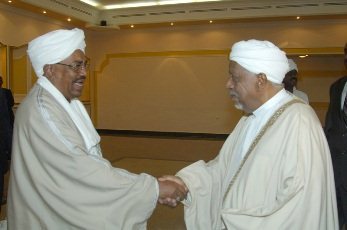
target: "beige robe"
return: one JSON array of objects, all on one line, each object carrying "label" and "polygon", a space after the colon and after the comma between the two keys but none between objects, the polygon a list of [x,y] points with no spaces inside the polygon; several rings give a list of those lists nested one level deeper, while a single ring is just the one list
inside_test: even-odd
[{"label": "beige robe", "polygon": [[14,131],[12,162],[9,187],[8,208],[8,230],[37,230],[41,229],[58,230],[83,229],[98,230],[115,229],[146,229],[146,222],[152,213],[156,205],[158,194],[158,185],[155,178],[146,174],[133,174],[121,169],[113,168],[107,160],[102,157],[88,154],[82,137],[71,119],[66,112],[48,92],[37,84],[17,110]]},{"label": "beige robe", "polygon": [[338,222],[332,165],[328,145],[319,121],[311,107],[302,103],[295,103],[286,109],[274,124],[266,132],[248,158],[230,190],[226,192],[232,177],[231,170],[240,167],[234,163],[234,151],[238,145],[238,135],[243,129],[245,117],[242,118],[223,146],[218,156],[213,160],[207,163],[199,161],[181,170],[177,175],[181,177],[187,185],[190,191],[185,204],[185,221],[188,229],[211,230],[229,229],[246,230],[329,230],[338,229]]}]

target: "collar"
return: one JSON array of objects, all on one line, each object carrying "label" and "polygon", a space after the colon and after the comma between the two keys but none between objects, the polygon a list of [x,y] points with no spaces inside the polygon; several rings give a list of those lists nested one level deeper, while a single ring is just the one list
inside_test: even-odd
[{"label": "collar", "polygon": [[286,91],[284,88],[281,90],[271,98],[262,105],[252,113],[255,117],[259,117],[263,115],[270,110],[274,110],[279,106],[283,104],[283,101],[288,101],[284,99],[291,97],[290,96]]}]

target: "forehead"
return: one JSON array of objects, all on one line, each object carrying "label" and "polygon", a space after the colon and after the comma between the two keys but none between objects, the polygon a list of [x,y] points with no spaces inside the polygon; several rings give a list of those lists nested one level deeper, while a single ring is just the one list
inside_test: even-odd
[{"label": "forehead", "polygon": [[229,64],[229,71],[230,73],[240,71],[243,69],[239,64],[234,61],[230,61]]},{"label": "forehead", "polygon": [[86,57],[83,51],[82,51],[78,49],[79,50],[75,50],[70,56],[65,59],[66,60],[71,60],[75,61],[78,60],[82,60],[86,59]]},{"label": "forehead", "polygon": [[237,76],[235,75],[240,76],[247,75],[251,75],[251,72],[247,71],[246,69],[236,62],[234,61],[230,61],[229,64],[229,73],[232,75]]}]

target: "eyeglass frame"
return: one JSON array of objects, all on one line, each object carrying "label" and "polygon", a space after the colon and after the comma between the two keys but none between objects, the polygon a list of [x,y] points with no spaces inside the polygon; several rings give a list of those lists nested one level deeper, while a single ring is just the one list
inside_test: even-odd
[{"label": "eyeglass frame", "polygon": [[89,59],[85,59],[87,60],[79,62],[74,62],[71,64],[60,63],[60,62],[54,64],[56,64],[66,66],[67,66],[72,70],[76,72],[78,72],[82,70],[83,67],[86,71],[87,70],[90,64],[90,60]]}]

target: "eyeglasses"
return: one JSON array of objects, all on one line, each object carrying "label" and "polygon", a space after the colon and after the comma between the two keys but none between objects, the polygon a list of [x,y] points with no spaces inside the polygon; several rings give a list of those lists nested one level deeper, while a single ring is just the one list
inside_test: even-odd
[{"label": "eyeglasses", "polygon": [[54,64],[62,65],[70,67],[73,71],[78,72],[82,70],[83,67],[86,71],[88,69],[90,64],[89,61],[90,60],[85,60],[87,61],[73,62],[72,64],[56,63]]}]

